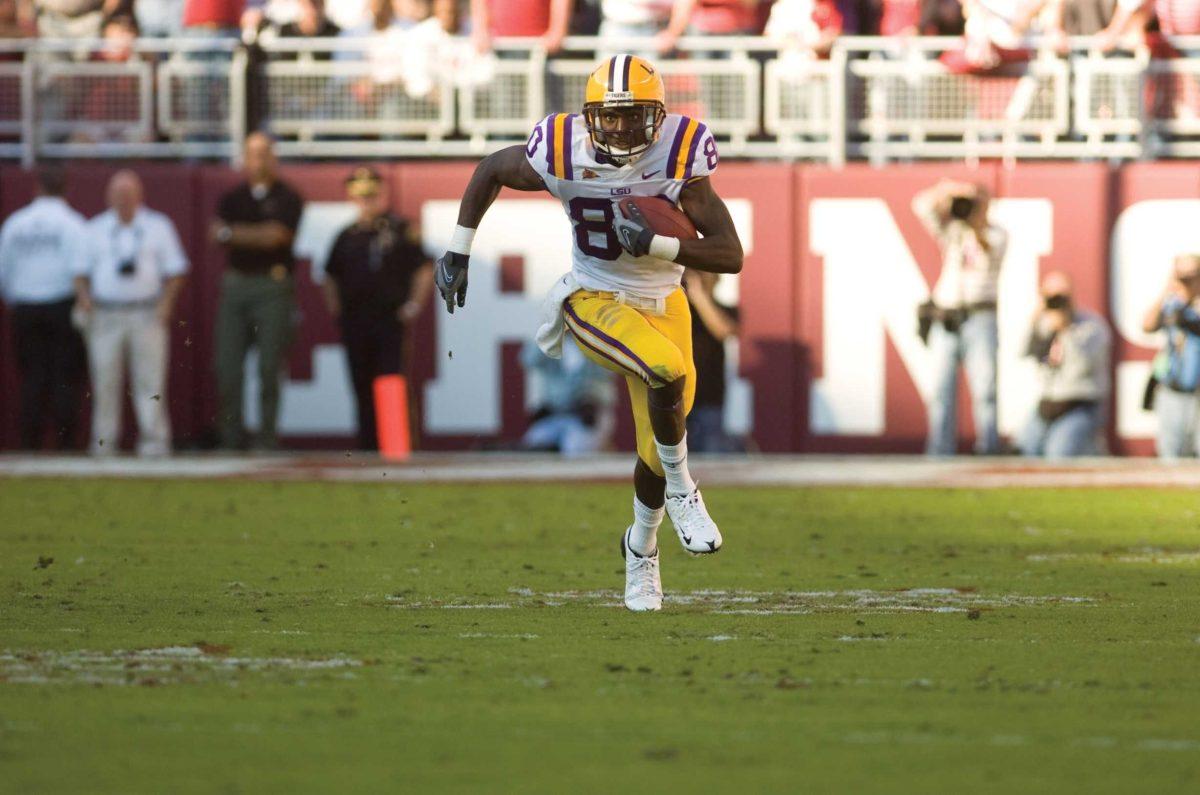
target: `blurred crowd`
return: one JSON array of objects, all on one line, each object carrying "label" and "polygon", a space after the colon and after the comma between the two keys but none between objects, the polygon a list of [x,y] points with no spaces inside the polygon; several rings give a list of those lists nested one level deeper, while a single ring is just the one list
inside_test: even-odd
[{"label": "blurred crowd", "polygon": [[651,38],[658,54],[669,54],[683,35],[765,35],[789,50],[820,58],[840,35],[919,36],[964,36],[963,47],[946,61],[949,67],[983,72],[1024,55],[1025,34],[1042,33],[1053,46],[1065,51],[1067,36],[1094,35],[1101,51],[1149,46],[1162,55],[1172,54],[1160,35],[1200,35],[1200,0],[0,0],[0,38],[43,37],[66,38],[105,38],[119,53],[134,36],[236,38],[250,44],[270,38],[360,36],[379,36],[395,44],[427,43],[446,36],[468,36],[476,53],[488,52],[499,37],[539,37],[550,54],[559,52],[567,34]]}]

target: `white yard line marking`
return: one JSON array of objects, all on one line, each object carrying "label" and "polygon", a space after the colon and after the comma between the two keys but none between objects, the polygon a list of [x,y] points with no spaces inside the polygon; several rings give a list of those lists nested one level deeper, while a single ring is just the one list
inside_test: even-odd
[{"label": "white yard line marking", "polygon": [[103,651],[80,650],[68,652],[7,650],[0,651],[0,683],[49,684],[161,685],[193,679],[198,676],[231,677],[243,672],[257,673],[343,671],[363,666],[363,661],[342,656],[314,659],[286,657],[248,657],[211,653],[194,646],[175,646],[150,649]]},{"label": "white yard line marking", "polygon": [[[961,613],[973,610],[1038,606],[1048,604],[1092,605],[1097,601],[1089,597],[1060,595],[985,594],[946,588],[913,588],[899,591],[880,591],[861,589],[838,591],[736,591],[706,589],[665,594],[664,600],[668,605],[705,608],[711,613],[733,615],[799,615],[817,612],[890,612]],[[508,591],[514,602],[470,602],[453,596],[442,600],[410,600],[401,596],[386,597],[389,605],[401,609],[502,609],[574,606],[617,608],[624,606],[620,593],[614,590],[589,590],[540,592],[525,588],[513,588]]]},{"label": "white yard line marking", "polygon": [[1044,553],[1027,555],[1025,559],[1031,562],[1086,562],[1173,565],[1182,565],[1200,563],[1200,550],[1166,550],[1158,548],[1138,548],[1119,553],[1079,552]]}]

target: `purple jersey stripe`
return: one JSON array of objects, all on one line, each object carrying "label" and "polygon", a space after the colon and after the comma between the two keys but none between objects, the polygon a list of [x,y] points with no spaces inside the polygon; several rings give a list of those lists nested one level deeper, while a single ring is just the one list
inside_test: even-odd
[{"label": "purple jersey stripe", "polygon": [[564,173],[562,177],[568,180],[573,180],[572,154],[573,142],[572,128],[573,122],[573,115],[567,114],[564,121],[562,147],[563,145],[563,161]]},{"label": "purple jersey stripe", "polygon": [[700,140],[707,132],[707,127],[702,123],[698,125],[696,132],[691,141],[688,153],[686,166],[683,178],[686,180],[691,178],[696,151]]},{"label": "purple jersey stripe", "polygon": [[579,326],[603,341],[626,354],[633,361],[644,370],[649,380],[661,383],[662,379],[646,364],[622,343],[582,320],[568,302],[564,302],[564,309]]},{"label": "purple jersey stripe", "polygon": [[555,173],[555,115],[551,115],[545,120],[547,144],[547,152],[546,156],[547,164],[547,169],[549,173],[557,177],[559,175]]},{"label": "purple jersey stripe", "polygon": [[667,178],[673,178],[679,153],[683,138],[690,121],[687,117],[680,117],[676,133],[667,159],[666,174]]}]

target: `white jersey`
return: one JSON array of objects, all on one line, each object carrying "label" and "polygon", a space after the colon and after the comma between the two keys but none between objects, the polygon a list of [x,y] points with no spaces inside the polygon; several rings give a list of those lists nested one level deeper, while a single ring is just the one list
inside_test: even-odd
[{"label": "white jersey", "polygon": [[658,140],[635,162],[620,167],[595,150],[581,114],[552,114],[535,127],[527,143],[526,156],[552,195],[560,199],[574,229],[573,274],[583,289],[618,292],[623,291],[647,298],[664,298],[680,286],[683,266],[650,256],[634,258],[622,249],[612,225],[619,200],[627,196],[659,196],[677,205],[684,186],[690,181],[711,175],[719,164],[715,140],[705,124],[681,115],[669,114],[662,125]]},{"label": "white jersey", "polygon": [[88,236],[85,220],[60,197],[42,196],[10,216],[0,229],[0,293],[8,303],[40,303],[66,300],[74,295],[73,277],[83,267],[88,255]]}]

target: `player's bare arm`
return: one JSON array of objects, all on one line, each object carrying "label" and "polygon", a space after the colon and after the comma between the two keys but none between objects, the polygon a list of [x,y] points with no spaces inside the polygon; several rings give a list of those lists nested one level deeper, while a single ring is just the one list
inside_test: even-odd
[{"label": "player's bare arm", "polygon": [[681,191],[680,202],[683,211],[703,237],[696,239],[684,239],[657,234],[635,204],[623,205],[622,214],[614,219],[614,227],[623,248],[633,256],[653,256],[672,261],[697,270],[715,273],[740,273],[743,263],[743,251],[734,224],[725,204],[715,192],[708,177],[692,179]]},{"label": "player's bare arm", "polygon": [[681,240],[679,253],[674,261],[696,270],[718,273],[740,273],[743,265],[743,249],[731,216],[725,203],[715,192],[708,177],[703,177],[692,181],[685,186],[680,197],[681,208],[704,237],[693,240]]},{"label": "player's bare arm", "polygon": [[463,307],[465,303],[470,247],[479,223],[503,187],[524,191],[546,190],[544,182],[528,162],[524,145],[515,145],[500,150],[484,158],[477,167],[466,189],[460,207],[456,230],[447,251],[438,261],[435,273],[435,283],[451,315],[456,306]]}]

